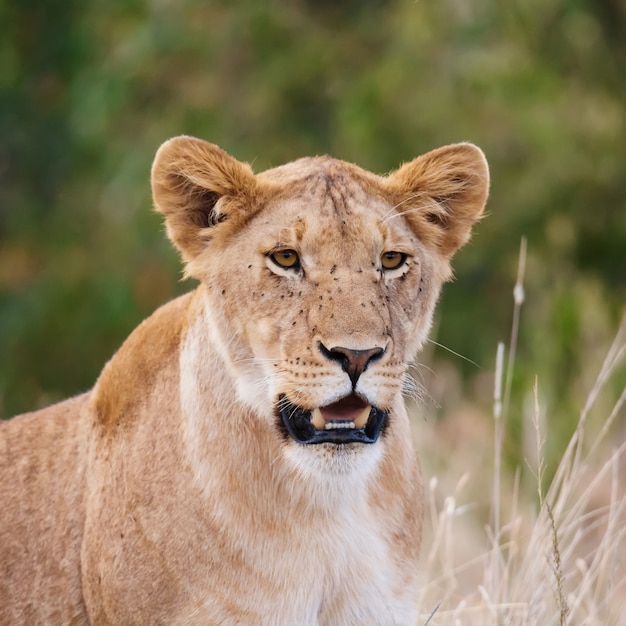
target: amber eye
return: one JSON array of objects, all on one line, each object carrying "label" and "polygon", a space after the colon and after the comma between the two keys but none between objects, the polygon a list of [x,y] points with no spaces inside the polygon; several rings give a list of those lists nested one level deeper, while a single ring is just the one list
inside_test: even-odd
[{"label": "amber eye", "polygon": [[390,251],[382,254],[381,259],[381,265],[384,270],[392,270],[397,269],[403,265],[406,261],[407,255],[400,252]]},{"label": "amber eye", "polygon": [[270,255],[271,260],[280,267],[288,269],[296,269],[299,265],[299,258],[297,253],[294,250],[286,249],[284,250],[276,251]]}]

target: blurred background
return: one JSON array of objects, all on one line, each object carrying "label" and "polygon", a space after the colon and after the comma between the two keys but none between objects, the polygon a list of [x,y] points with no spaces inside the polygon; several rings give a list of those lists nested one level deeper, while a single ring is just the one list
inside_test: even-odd
[{"label": "blurred background", "polygon": [[[482,146],[490,163],[493,183],[487,218],[477,227],[473,240],[455,259],[456,281],[445,288],[433,338],[468,361],[430,343],[418,369],[427,392],[423,414],[455,430],[462,424],[454,415],[490,413],[496,344],[509,339],[520,239],[528,241],[525,290],[507,431],[509,454],[515,462],[523,417],[537,376],[541,404],[555,450],[568,438],[621,318],[626,298],[626,5],[620,0],[349,0],[239,0],[154,0],[102,1],[0,0],[0,418],[36,408],[89,388],[106,361],[136,324],[162,303],[194,285],[181,282],[181,266],[150,206],[149,170],[156,148],[168,137],[186,132],[215,142],[258,171],[304,155],[328,153],[381,173],[439,145],[466,140]],[[626,376],[614,382],[614,394],[621,394]],[[473,418],[472,428],[481,433],[480,419]]]}]

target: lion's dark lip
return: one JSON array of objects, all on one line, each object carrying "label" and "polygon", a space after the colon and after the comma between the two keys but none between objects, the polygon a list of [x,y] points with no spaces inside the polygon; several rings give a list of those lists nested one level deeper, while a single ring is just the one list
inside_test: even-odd
[{"label": "lion's dark lip", "polygon": [[285,396],[281,395],[279,399],[277,411],[281,428],[285,435],[289,436],[300,444],[309,444],[330,443],[337,444],[358,443],[371,444],[377,441],[387,422],[388,411],[372,406],[366,424],[361,428],[336,428],[325,430],[316,429],[311,422],[312,410],[301,408],[289,402]]}]

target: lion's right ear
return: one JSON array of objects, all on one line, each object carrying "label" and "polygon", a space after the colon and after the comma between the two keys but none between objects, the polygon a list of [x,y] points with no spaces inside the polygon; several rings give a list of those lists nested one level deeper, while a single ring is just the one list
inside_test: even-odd
[{"label": "lion's right ear", "polygon": [[219,231],[225,236],[246,221],[255,210],[255,195],[256,179],[249,165],[240,162],[215,145],[193,137],[179,136],[166,141],[158,150],[152,168],[151,181],[153,199],[157,210],[165,216],[166,227],[168,236],[180,251],[185,261],[191,264],[206,248],[207,244]]}]

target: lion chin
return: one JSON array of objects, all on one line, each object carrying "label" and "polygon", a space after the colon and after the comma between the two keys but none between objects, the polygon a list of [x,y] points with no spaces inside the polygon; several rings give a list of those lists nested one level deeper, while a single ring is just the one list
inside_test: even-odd
[{"label": "lion chin", "polygon": [[423,501],[422,481],[402,393],[411,383],[407,369],[427,336],[442,285],[451,277],[451,257],[469,238],[473,224],[481,217],[488,193],[488,170],[482,151],[468,143],[435,149],[383,177],[328,156],[301,159],[257,174],[217,146],[192,137],[177,137],[160,146],[152,168],[152,196],[189,275],[200,283],[193,291],[162,306],[132,332],[102,371],[93,388],[79,396],[0,424],[0,624],[225,624],[324,626],[416,624]]}]

